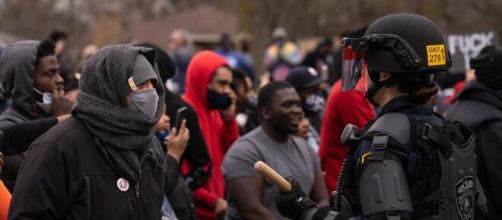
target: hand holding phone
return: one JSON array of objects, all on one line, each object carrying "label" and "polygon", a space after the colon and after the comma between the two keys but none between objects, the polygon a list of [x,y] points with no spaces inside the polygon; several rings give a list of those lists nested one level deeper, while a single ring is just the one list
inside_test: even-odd
[{"label": "hand holding phone", "polygon": [[168,137],[167,136],[164,142],[166,144],[167,148],[167,154],[172,156],[172,157],[178,161],[180,161],[181,158],[187,146],[189,138],[190,138],[189,133],[189,129],[186,128],[186,119],[180,120],[182,121],[179,129],[173,127]]},{"label": "hand holding phone", "polygon": [[178,109],[176,116],[175,127],[178,132],[180,131],[181,124],[184,118],[185,119],[186,119],[186,115],[187,107],[185,106]]}]

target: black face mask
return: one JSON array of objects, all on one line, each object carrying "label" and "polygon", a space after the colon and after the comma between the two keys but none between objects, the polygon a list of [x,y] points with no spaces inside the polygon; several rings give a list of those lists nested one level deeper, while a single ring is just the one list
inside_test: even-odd
[{"label": "black face mask", "polygon": [[321,115],[321,113],[324,109],[325,107],[325,99],[323,96],[321,91],[318,92],[313,94],[312,94],[305,98],[306,99],[302,101],[302,108],[306,116]]},{"label": "black face mask", "polygon": [[223,93],[223,94],[217,92],[210,88],[208,88],[207,92],[208,108],[211,109],[224,109],[228,108],[231,104],[232,102],[230,98],[227,94]]},{"label": "black face mask", "polygon": [[379,107],[379,104],[374,101],[374,99],[373,99],[376,94],[376,93],[380,87],[377,87],[373,85],[374,86],[372,86],[366,91],[365,98],[373,105],[377,107]]},{"label": "black face mask", "polygon": [[399,75],[393,75],[388,79],[384,81],[379,81],[379,74],[380,73],[369,70],[369,76],[373,84],[366,92],[365,98],[366,97],[369,101],[371,103],[377,107],[381,107],[374,99],[374,97],[380,88],[384,87],[389,88],[400,83],[403,79],[404,78],[397,76]]}]

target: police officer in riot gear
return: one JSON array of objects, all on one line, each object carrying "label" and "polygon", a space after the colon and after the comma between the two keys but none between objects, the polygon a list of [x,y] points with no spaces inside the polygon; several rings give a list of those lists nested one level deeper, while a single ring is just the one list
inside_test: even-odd
[{"label": "police officer in riot gear", "polygon": [[458,123],[449,121],[434,112],[427,104],[438,91],[438,87],[434,80],[435,74],[447,70],[452,64],[441,33],[432,21],[422,16],[411,14],[394,14],[380,18],[371,24],[362,38],[343,38],[344,59],[342,77],[344,90],[352,89],[361,76],[366,77],[366,98],[381,109],[378,118],[360,131],[353,126],[347,126],[342,135],[342,140],[352,146],[346,156],[341,176],[330,207],[319,207],[306,196],[293,178],[287,178],[293,186],[289,193],[280,193],[277,198],[277,207],[284,216],[295,219],[472,219],[485,211],[484,201],[476,177],[476,158],[475,153],[476,141],[473,135]]}]

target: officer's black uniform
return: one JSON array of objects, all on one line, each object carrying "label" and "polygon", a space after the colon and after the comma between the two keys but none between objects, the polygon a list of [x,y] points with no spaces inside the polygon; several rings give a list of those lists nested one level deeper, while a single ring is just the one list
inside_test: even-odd
[{"label": "officer's black uniform", "polygon": [[[358,213],[378,219],[386,219],[386,215],[390,215],[404,219],[416,219],[434,216],[450,217],[440,214],[440,209],[446,209],[450,206],[454,206],[458,202],[448,198],[448,187],[441,187],[442,172],[446,169],[441,166],[441,157],[452,158],[454,147],[473,153],[474,149],[474,138],[457,124],[445,120],[442,116],[434,114],[431,108],[417,105],[411,102],[408,96],[401,96],[389,101],[382,109],[377,120],[367,125],[365,133],[359,143],[359,147],[351,150],[347,156],[346,168],[342,185],[342,195],[335,205],[341,206],[339,210],[350,212],[354,216]],[[463,206],[463,215],[468,218],[474,214],[475,199],[480,196],[471,183],[475,183],[476,179],[474,173],[464,168],[460,168],[466,175],[456,179],[449,179],[443,182],[454,181],[458,185],[466,184],[471,187],[461,189],[461,195],[469,201],[460,201]],[[374,195],[374,190],[383,190],[383,201],[390,199],[390,209],[383,213],[367,214],[371,212],[360,208],[371,206],[372,200],[376,201],[380,200]],[[377,163],[383,164],[384,173],[371,172],[371,177],[364,177],[365,170]],[[391,170],[384,164],[392,161],[396,162],[403,169]],[[386,184],[379,187],[371,187],[365,190],[359,185],[364,183],[370,185]],[[378,180],[378,176],[385,179],[385,172],[391,173],[390,182],[383,180]],[[399,132],[410,133],[408,144],[402,137],[407,135],[399,135]],[[402,196],[395,192],[397,201],[392,201],[392,194],[399,189],[403,192]],[[473,167],[475,159],[463,161],[473,163],[466,167]],[[383,142],[377,144],[377,139],[386,138]],[[405,128],[409,122],[409,130]],[[396,183],[401,178],[402,183]],[[405,203],[408,198],[410,203]],[[383,123],[387,125],[377,125]]]},{"label": "officer's black uniform", "polygon": [[[464,219],[471,219],[474,214],[476,198],[481,203],[485,202],[482,195],[474,189],[476,179],[472,172],[458,180],[453,188],[466,200],[458,202],[449,198],[445,189],[440,188],[442,168],[438,156],[451,155],[450,150],[439,146],[439,142],[448,141],[438,136],[448,135],[452,148],[464,145],[464,150],[469,148],[469,142],[473,142],[474,138],[468,140],[464,137],[468,132],[447,121],[440,116],[433,113],[432,109],[414,104],[405,95],[389,101],[382,109],[377,120],[368,124],[364,135],[358,142],[358,146],[350,150],[347,155],[342,180],[341,194],[331,207],[314,208],[315,204],[304,201],[294,210],[311,209],[303,214],[302,219],[347,219],[365,216],[369,219],[392,219],[391,216],[397,219],[432,219],[433,215],[440,219],[452,219],[446,215],[439,217],[442,206],[445,210],[450,206],[454,206],[452,210],[456,210],[458,205],[463,205],[463,211]],[[395,131],[381,132],[387,130],[376,124],[389,117],[397,128],[403,123],[410,122],[410,128],[414,127],[415,131],[407,130],[411,134],[409,144],[403,144],[399,137],[388,136],[386,147],[375,142],[375,138],[381,138]],[[384,169],[383,172],[372,172],[370,177],[363,177],[368,169]],[[371,204],[389,202],[387,207],[382,206],[378,207]],[[425,136],[412,135],[411,133],[420,134],[426,133]],[[370,187],[361,187],[361,183],[365,183]],[[475,150],[472,144],[469,150]],[[480,204],[480,208],[484,208],[484,204]],[[425,138],[435,139],[434,142]],[[375,125],[381,128],[375,129]],[[396,170],[390,166],[396,166]],[[466,185],[471,187],[462,187]]]},{"label": "officer's black uniform", "polygon": [[[366,126],[361,133],[349,126],[343,132],[342,141],[351,146],[344,162],[343,171],[331,206],[318,208],[301,190],[295,180],[289,179],[294,189],[288,193],[281,193],[277,199],[278,210],[285,216],[296,219],[460,219],[474,219],[475,214],[484,213],[485,206],[476,211],[476,203],[485,204],[486,200],[478,187],[476,175],[475,137],[466,129],[458,123],[448,121],[409,96],[405,95],[396,97],[385,104],[382,108],[378,118]],[[444,41],[440,33],[430,20],[422,16],[407,14],[397,14],[384,17],[371,24],[363,38],[344,40],[345,49],[354,50],[356,55],[343,57],[356,57],[361,53],[366,53],[364,60],[368,63],[369,76],[374,84],[367,91],[367,98],[371,101],[380,88],[408,84],[408,93],[434,85],[434,73],[446,70],[451,64],[449,55],[445,50]],[[379,72],[389,72],[393,75],[383,82],[378,79]],[[360,65],[348,68],[351,71],[361,69]],[[351,60],[350,64],[364,63],[357,60]],[[356,77],[352,82],[358,82]]]}]

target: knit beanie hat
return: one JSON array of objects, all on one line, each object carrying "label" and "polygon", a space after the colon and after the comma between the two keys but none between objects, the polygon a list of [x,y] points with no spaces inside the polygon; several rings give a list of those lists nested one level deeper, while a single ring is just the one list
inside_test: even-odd
[{"label": "knit beanie hat", "polygon": [[[156,74],[152,65],[146,58],[144,55],[138,54],[135,61],[133,69],[133,72],[130,79],[129,78],[129,83],[133,91],[136,90],[136,86],[140,85],[146,81],[149,80],[154,80],[156,83],[158,81]],[[134,85],[130,82],[131,78],[133,80],[134,84]]]},{"label": "knit beanie hat", "polygon": [[167,82],[166,81],[174,76],[176,72],[176,67],[173,61],[169,55],[162,49],[158,46],[152,43],[141,43],[134,46],[150,48],[155,50],[156,54],[156,66],[157,64],[159,74],[163,84]]}]

